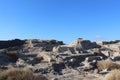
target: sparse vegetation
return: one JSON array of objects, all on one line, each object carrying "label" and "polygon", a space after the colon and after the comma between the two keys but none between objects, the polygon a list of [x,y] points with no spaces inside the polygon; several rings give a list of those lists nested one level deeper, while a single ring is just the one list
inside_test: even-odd
[{"label": "sparse vegetation", "polygon": [[97,64],[98,69],[100,70],[107,69],[111,70],[116,69],[120,69],[120,64],[118,64],[114,62],[107,60],[101,60],[103,61],[99,61]]},{"label": "sparse vegetation", "polygon": [[5,72],[0,72],[0,80],[7,80],[7,76],[6,76]]},{"label": "sparse vegetation", "polygon": [[34,74],[31,70],[27,69],[20,69],[12,68],[14,69],[10,69],[6,71],[0,73],[0,80],[48,80],[46,78],[42,76],[38,76]]},{"label": "sparse vegetation", "polygon": [[105,80],[120,80],[120,70],[114,69],[116,70],[113,70],[108,74],[105,76]]},{"label": "sparse vegetation", "polygon": [[13,51],[8,51],[7,54],[8,56],[16,60],[17,59],[19,58],[19,53],[15,50]]}]

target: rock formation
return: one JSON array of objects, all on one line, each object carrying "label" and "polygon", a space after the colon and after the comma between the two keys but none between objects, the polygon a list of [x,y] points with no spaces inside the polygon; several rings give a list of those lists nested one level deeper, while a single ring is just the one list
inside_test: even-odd
[{"label": "rock formation", "polygon": [[[35,73],[39,75],[40,74],[41,74],[49,78],[49,80],[103,80],[102,75],[98,73],[100,72],[97,67],[97,62],[102,61],[100,60],[105,60],[107,59],[118,63],[120,60],[120,40],[105,42],[92,42],[88,40],[83,40],[82,38],[78,38],[78,39],[69,44],[65,44],[61,41],[53,40],[48,40],[32,39],[20,40],[18,39],[6,41],[0,41],[0,71],[3,71],[14,67],[15,68],[26,68],[26,67],[30,69]],[[96,75],[93,74],[95,73]]]}]

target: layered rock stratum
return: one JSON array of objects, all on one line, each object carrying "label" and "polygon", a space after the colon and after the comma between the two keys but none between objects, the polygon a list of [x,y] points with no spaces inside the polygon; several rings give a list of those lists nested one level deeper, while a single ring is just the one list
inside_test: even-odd
[{"label": "layered rock stratum", "polygon": [[78,38],[78,39],[69,44],[65,44],[64,42],[56,40],[50,40],[30,39],[22,40],[18,39],[5,41],[0,41],[0,71],[2,71],[13,68],[28,68],[38,75],[43,75],[47,77],[48,79],[49,80],[103,80],[106,74],[107,75],[109,72],[109,70],[106,70],[106,71],[98,69],[97,63],[102,60],[108,60],[119,64],[120,60],[120,40],[110,41],[93,42],[89,40],[83,40],[82,38]]}]

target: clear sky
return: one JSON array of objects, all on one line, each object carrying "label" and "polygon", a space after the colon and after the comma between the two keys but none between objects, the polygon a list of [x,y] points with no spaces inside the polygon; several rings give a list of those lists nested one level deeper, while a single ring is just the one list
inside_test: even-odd
[{"label": "clear sky", "polygon": [[34,38],[45,39],[53,39],[62,40],[67,43],[68,43],[78,38],[82,38],[92,40],[111,40],[120,39],[120,0],[0,0],[0,39],[2,40],[19,38],[22,39]]}]

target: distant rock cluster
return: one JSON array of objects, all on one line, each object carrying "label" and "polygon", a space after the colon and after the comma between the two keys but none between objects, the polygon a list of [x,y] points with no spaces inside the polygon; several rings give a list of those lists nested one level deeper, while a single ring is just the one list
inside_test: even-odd
[{"label": "distant rock cluster", "polygon": [[[104,60],[108,60],[116,62],[119,62],[120,60],[120,40],[105,42],[92,42],[89,40],[83,40],[82,38],[78,38],[78,39],[69,44],[66,44],[61,41],[53,40],[48,40],[32,39],[20,40],[18,39],[6,41],[0,41],[0,71],[3,71],[14,67],[15,68],[24,68],[26,67],[30,69],[35,73],[39,75],[40,74],[41,74],[49,78],[49,80],[98,80],[98,78],[102,78],[104,76],[100,75],[96,75],[101,71],[98,71],[97,64],[98,61]],[[97,74],[95,75],[91,75],[95,73]]]}]

